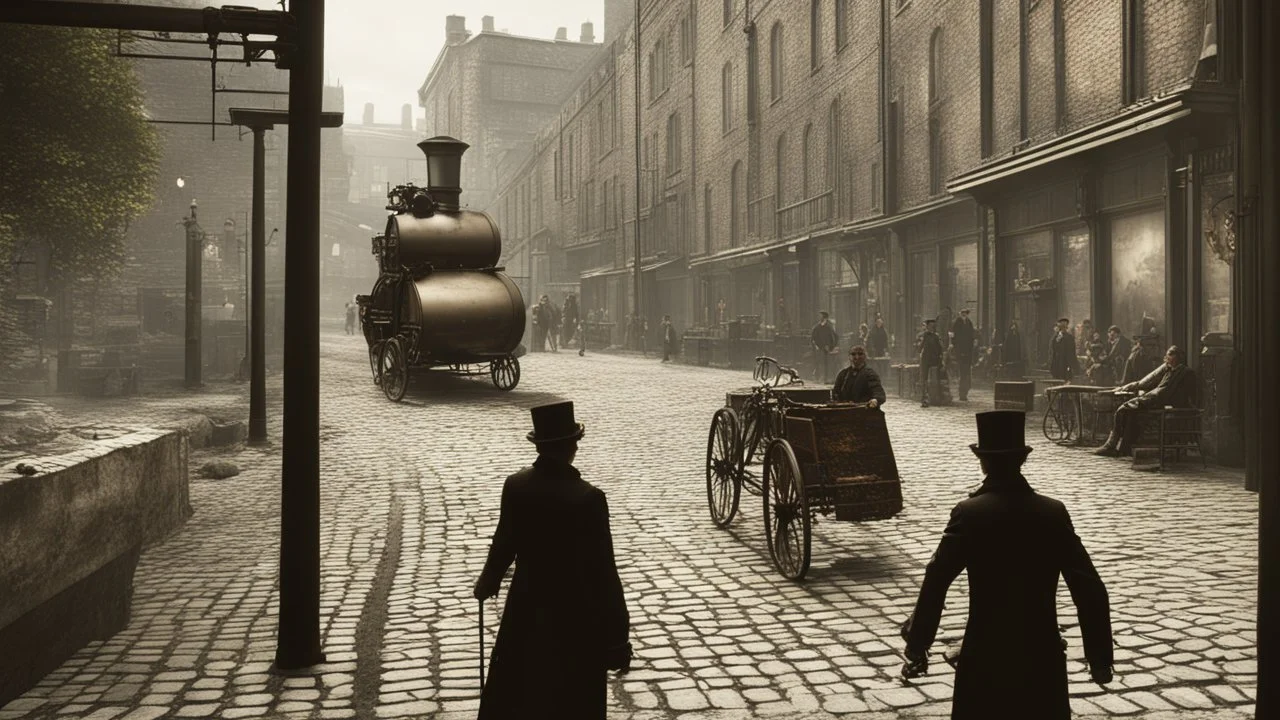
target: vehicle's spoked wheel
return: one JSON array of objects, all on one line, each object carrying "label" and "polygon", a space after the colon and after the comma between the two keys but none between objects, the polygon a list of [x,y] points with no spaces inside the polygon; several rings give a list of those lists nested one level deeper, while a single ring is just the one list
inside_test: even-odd
[{"label": "vehicle's spoked wheel", "polygon": [[727,407],[718,410],[713,417],[708,439],[706,469],[707,494],[711,518],[718,527],[727,527],[732,521],[738,508],[741,490],[741,482],[739,473],[740,459],[740,445],[739,425],[736,411]]},{"label": "vehicle's spoked wheel", "polygon": [[771,440],[765,451],[762,493],[764,501],[764,515],[765,535],[772,560],[781,574],[791,580],[802,580],[810,565],[811,553],[811,523],[802,475],[790,444],[783,438]]},{"label": "vehicle's spoked wheel", "polygon": [[369,346],[369,360],[374,383],[379,386],[381,385],[381,379],[380,356],[383,341],[377,341]]},{"label": "vehicle's spoked wheel", "polygon": [[518,384],[520,377],[520,365],[517,358],[511,356],[491,361],[490,366],[490,373],[493,384],[499,389],[505,391],[510,391]]},{"label": "vehicle's spoked wheel", "polygon": [[381,369],[381,385],[387,398],[398,403],[402,399],[407,388],[409,371],[408,364],[401,339],[394,337],[384,342],[380,354],[379,365]]}]

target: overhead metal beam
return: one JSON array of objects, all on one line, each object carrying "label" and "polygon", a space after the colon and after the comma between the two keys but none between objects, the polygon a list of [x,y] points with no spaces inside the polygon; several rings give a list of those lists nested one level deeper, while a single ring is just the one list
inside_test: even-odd
[{"label": "overhead metal beam", "polygon": [[243,8],[211,8],[195,9],[86,2],[68,2],[45,0],[7,0],[0,4],[0,22],[74,27],[213,34],[259,34],[291,37],[297,25],[289,13]]}]

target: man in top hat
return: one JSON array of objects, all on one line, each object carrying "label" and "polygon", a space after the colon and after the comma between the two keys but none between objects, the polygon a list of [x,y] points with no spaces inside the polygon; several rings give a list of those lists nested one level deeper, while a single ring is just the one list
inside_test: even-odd
[{"label": "man in top hat", "polygon": [[865,403],[873,410],[886,402],[886,395],[877,372],[867,364],[867,352],[863,346],[858,345],[851,348],[849,355],[849,366],[841,370],[836,379],[831,392],[832,401],[839,402]]},{"label": "man in top hat", "polygon": [[663,316],[662,324],[663,342],[663,357],[662,362],[669,362],[672,355],[676,354],[678,350],[678,336],[671,320],[671,316],[668,314]]},{"label": "man in top hat", "polygon": [[1031,449],[1024,442],[1025,413],[1003,410],[976,414],[979,443],[969,446],[978,457],[985,476],[982,486],[954,508],[938,548],[928,565],[915,609],[902,631],[906,641],[904,679],[926,673],[929,648],[935,638],[948,588],[961,571],[969,572],[969,614],[961,649],[957,658],[951,719],[1030,718],[1052,720],[1071,718],[1065,648],[1057,626],[1056,595],[1059,574],[1064,578],[1076,607],[1091,678],[1100,685],[1111,681],[1113,656],[1108,593],[1075,531],[1066,508],[1060,501],[1035,493],[1020,471]]},{"label": "man in top hat", "polygon": [[815,379],[823,383],[828,382],[829,374],[829,357],[839,345],[839,339],[834,327],[829,320],[829,314],[825,311],[819,311],[820,318],[811,331],[811,341],[815,358]]},{"label": "man in top hat", "polygon": [[479,719],[546,717],[606,719],[607,669],[625,672],[630,669],[629,616],[614,558],[605,493],[584,481],[572,464],[585,426],[575,421],[572,401],[532,408],[534,430],[527,435],[539,454],[533,465],[507,478],[503,488],[500,516],[483,571],[475,584],[474,596],[481,600],[497,595],[503,576],[513,561],[516,565],[479,707]]},{"label": "man in top hat", "polygon": [[962,402],[967,400],[967,396],[971,383],[971,373],[973,362],[974,351],[977,344],[977,332],[970,318],[970,308],[961,308],[959,317],[955,319],[951,327],[951,344],[952,354],[956,362],[959,376],[959,398]]},{"label": "man in top hat", "polygon": [[1163,363],[1140,380],[1120,386],[1114,392],[1118,394],[1137,394],[1118,407],[1114,414],[1113,429],[1104,444],[1094,454],[1106,456],[1121,456],[1130,454],[1134,443],[1139,439],[1143,426],[1141,413],[1144,409],[1163,407],[1186,408],[1194,405],[1196,386],[1194,373],[1186,366],[1184,350],[1175,345],[1169,347],[1164,356]]},{"label": "man in top hat", "polygon": [[930,407],[930,373],[931,369],[937,369],[939,383],[942,379],[943,355],[943,349],[941,341],[936,332],[937,319],[926,319],[925,324],[925,329],[921,334],[919,340],[920,352],[918,361],[920,382],[923,389],[921,407]]},{"label": "man in top hat", "polygon": [[1075,337],[1070,331],[1070,321],[1068,317],[1063,317],[1058,320],[1051,343],[1050,354],[1050,369],[1052,377],[1070,382],[1076,368],[1077,362]]}]

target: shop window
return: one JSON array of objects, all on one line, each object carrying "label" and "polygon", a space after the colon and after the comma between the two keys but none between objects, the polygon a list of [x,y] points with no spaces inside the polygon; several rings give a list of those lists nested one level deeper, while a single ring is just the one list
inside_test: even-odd
[{"label": "shop window", "polygon": [[1086,227],[1060,233],[1059,239],[1061,264],[1059,273],[1060,303],[1060,314],[1071,318],[1073,325],[1093,316],[1091,300],[1092,282],[1092,266],[1090,254],[1090,237]]},{"label": "shop window", "polygon": [[1012,238],[1011,246],[1010,280],[1007,288],[1012,291],[1026,291],[1053,284],[1051,232],[1044,232]]},{"label": "shop window", "polygon": [[911,253],[909,262],[910,280],[910,305],[913,316],[912,330],[918,332],[922,321],[929,318],[936,318],[939,311],[939,300],[936,256],[933,251]]},{"label": "shop window", "polygon": [[[951,307],[957,314],[960,309],[967,307],[975,310],[979,307],[978,298],[978,267],[977,242],[972,242],[947,246],[942,249],[942,275],[939,279],[941,305]],[[978,318],[974,316],[973,321],[978,322]]]},{"label": "shop window", "polygon": [[1153,327],[1158,334],[1165,335],[1164,319],[1166,268],[1166,253],[1163,210],[1156,210],[1112,218],[1110,225],[1112,249],[1112,323],[1121,327],[1126,335],[1133,336]]},{"label": "shop window", "polygon": [[1231,196],[1234,181],[1229,173],[1205,177],[1201,205],[1203,211],[1202,222],[1205,243],[1201,251],[1201,296],[1202,332],[1231,333],[1232,317],[1231,299],[1233,282],[1232,261],[1234,254],[1235,227],[1234,202]]}]

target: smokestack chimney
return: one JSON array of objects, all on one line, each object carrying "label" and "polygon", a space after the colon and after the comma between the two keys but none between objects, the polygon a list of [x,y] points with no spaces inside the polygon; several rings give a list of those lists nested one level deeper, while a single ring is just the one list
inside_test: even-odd
[{"label": "smokestack chimney", "polygon": [[593,24],[589,21],[582,23],[581,27],[580,42],[583,43],[594,43]]},{"label": "smokestack chimney", "polygon": [[494,16],[487,15],[482,17],[482,32],[494,32]]},{"label": "smokestack chimney", "polygon": [[468,144],[447,136],[436,136],[420,142],[416,145],[425,153],[428,172],[428,180],[427,189],[441,211],[456,212],[460,211],[459,198],[461,192],[460,181],[461,158],[464,152],[469,148]]},{"label": "smokestack chimney", "polygon": [[555,39],[563,41],[563,40],[567,40],[567,28],[563,27],[559,27],[556,32]]},{"label": "smokestack chimney", "polygon": [[446,17],[446,45],[456,45],[466,41],[469,36],[466,26],[466,20],[464,16],[454,15],[450,15]]},{"label": "smokestack chimney", "polygon": [[413,118],[411,105],[406,103],[402,107],[401,128],[407,130],[413,130]]},{"label": "smokestack chimney", "polygon": [[363,116],[363,124],[368,125],[373,124],[374,118],[374,104],[370,102],[367,102],[364,107]]}]

